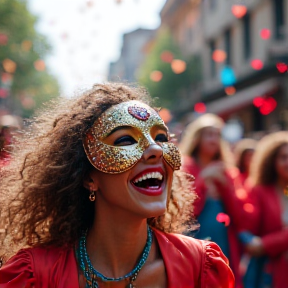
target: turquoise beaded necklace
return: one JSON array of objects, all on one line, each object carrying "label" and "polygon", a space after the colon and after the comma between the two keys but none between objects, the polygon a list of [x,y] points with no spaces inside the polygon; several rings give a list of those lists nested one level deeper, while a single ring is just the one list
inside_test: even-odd
[{"label": "turquoise beaded necklace", "polygon": [[153,237],[152,236],[152,230],[147,224],[147,240],[143,251],[140,259],[134,269],[130,272],[123,276],[116,278],[107,277],[102,274],[94,268],[91,262],[87,252],[86,245],[86,241],[87,231],[81,236],[78,247],[77,246],[76,253],[80,267],[84,275],[86,282],[86,288],[99,288],[99,285],[97,281],[97,278],[105,282],[110,282],[114,281],[117,282],[121,281],[125,279],[130,279],[129,288],[134,288],[133,282],[135,282],[139,272],[144,265],[148,257],[149,253],[151,249]]}]

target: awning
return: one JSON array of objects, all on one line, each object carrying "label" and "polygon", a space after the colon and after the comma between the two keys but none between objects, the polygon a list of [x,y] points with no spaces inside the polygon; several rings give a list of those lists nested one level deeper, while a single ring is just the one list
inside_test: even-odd
[{"label": "awning", "polygon": [[209,103],[208,102],[206,106],[207,112],[217,114],[225,114],[237,110],[246,106],[252,103],[253,99],[258,96],[262,96],[278,87],[280,83],[275,79],[271,79],[264,81],[242,90],[238,92],[231,96],[224,96],[226,97]]}]

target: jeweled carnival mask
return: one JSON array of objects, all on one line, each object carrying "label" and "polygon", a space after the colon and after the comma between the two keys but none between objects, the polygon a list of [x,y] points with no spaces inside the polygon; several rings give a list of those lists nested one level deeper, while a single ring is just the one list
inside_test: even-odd
[{"label": "jeweled carnival mask", "polygon": [[[84,149],[90,162],[95,168],[103,172],[114,174],[126,171],[133,167],[141,158],[145,150],[151,145],[158,145],[162,148],[165,161],[170,165],[173,170],[180,170],[181,163],[179,150],[173,143],[169,142],[156,142],[151,135],[151,130],[157,127],[168,132],[164,122],[155,110],[141,102],[137,101],[128,101],[113,106],[108,109],[96,120],[91,128],[87,132],[83,142]],[[107,138],[116,128],[129,127],[137,132],[135,139],[136,143],[131,145],[123,146],[115,146],[107,142]]]}]

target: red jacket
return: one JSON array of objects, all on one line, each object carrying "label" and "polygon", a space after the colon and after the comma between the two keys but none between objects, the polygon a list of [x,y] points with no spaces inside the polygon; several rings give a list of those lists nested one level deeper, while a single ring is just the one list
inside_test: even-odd
[{"label": "red jacket", "polygon": [[[241,179],[239,179],[239,172],[236,167],[225,172],[227,181],[226,185],[222,185],[221,183],[215,182],[215,184],[220,195],[226,212],[230,218],[231,222],[228,228],[228,232],[230,255],[230,264],[235,275],[237,287],[242,287],[242,282],[239,269],[241,254],[240,250],[241,250],[240,244],[237,237],[237,233],[243,229],[243,218],[246,214],[243,210],[243,202],[241,198],[245,198],[247,193],[243,190]],[[194,212],[196,217],[200,215],[204,207],[206,199],[207,189],[203,180],[200,176],[201,169],[192,157],[185,156],[182,160],[182,170],[194,176],[195,178],[194,188],[198,198],[194,204]]]},{"label": "red jacket", "polygon": [[[228,265],[228,261],[218,246],[214,242],[203,241],[176,234],[166,234],[154,229],[153,231],[159,245],[165,266],[167,277],[167,288],[234,288],[234,277]],[[0,288],[29,288],[33,287],[38,288],[79,288],[78,279],[78,269],[74,251],[73,249],[53,248],[48,249],[42,248],[31,248],[21,250],[6,263],[0,270]]]},{"label": "red jacket", "polygon": [[250,213],[249,220],[245,222],[245,228],[255,235],[260,236],[262,240],[266,254],[270,257],[270,267],[273,279],[273,288],[288,288],[288,227],[284,227],[282,220],[282,210],[280,200],[274,186],[255,186],[249,194],[250,200],[247,202]]}]

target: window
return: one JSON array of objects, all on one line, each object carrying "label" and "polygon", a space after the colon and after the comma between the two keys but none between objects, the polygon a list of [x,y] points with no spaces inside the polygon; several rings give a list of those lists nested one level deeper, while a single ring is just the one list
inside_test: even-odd
[{"label": "window", "polygon": [[231,29],[230,29],[226,30],[226,31],[224,35],[225,49],[227,57],[226,58],[226,63],[227,65],[231,65]]},{"label": "window", "polygon": [[213,57],[213,53],[215,50],[216,45],[215,44],[215,40],[211,40],[209,43],[210,55],[211,71],[210,69],[211,74],[210,72],[211,77],[215,77],[216,75],[216,65],[215,60],[214,62],[212,55]]},{"label": "window", "polygon": [[273,1],[274,5],[274,26],[275,32],[274,32],[276,41],[277,40],[280,40],[284,38],[284,36],[285,36],[283,32],[285,22],[284,24],[284,0],[275,0]]},{"label": "window", "polygon": [[243,40],[244,48],[244,57],[247,61],[251,56],[251,26],[251,17],[249,13],[247,13],[243,18],[243,26],[244,42]]}]

